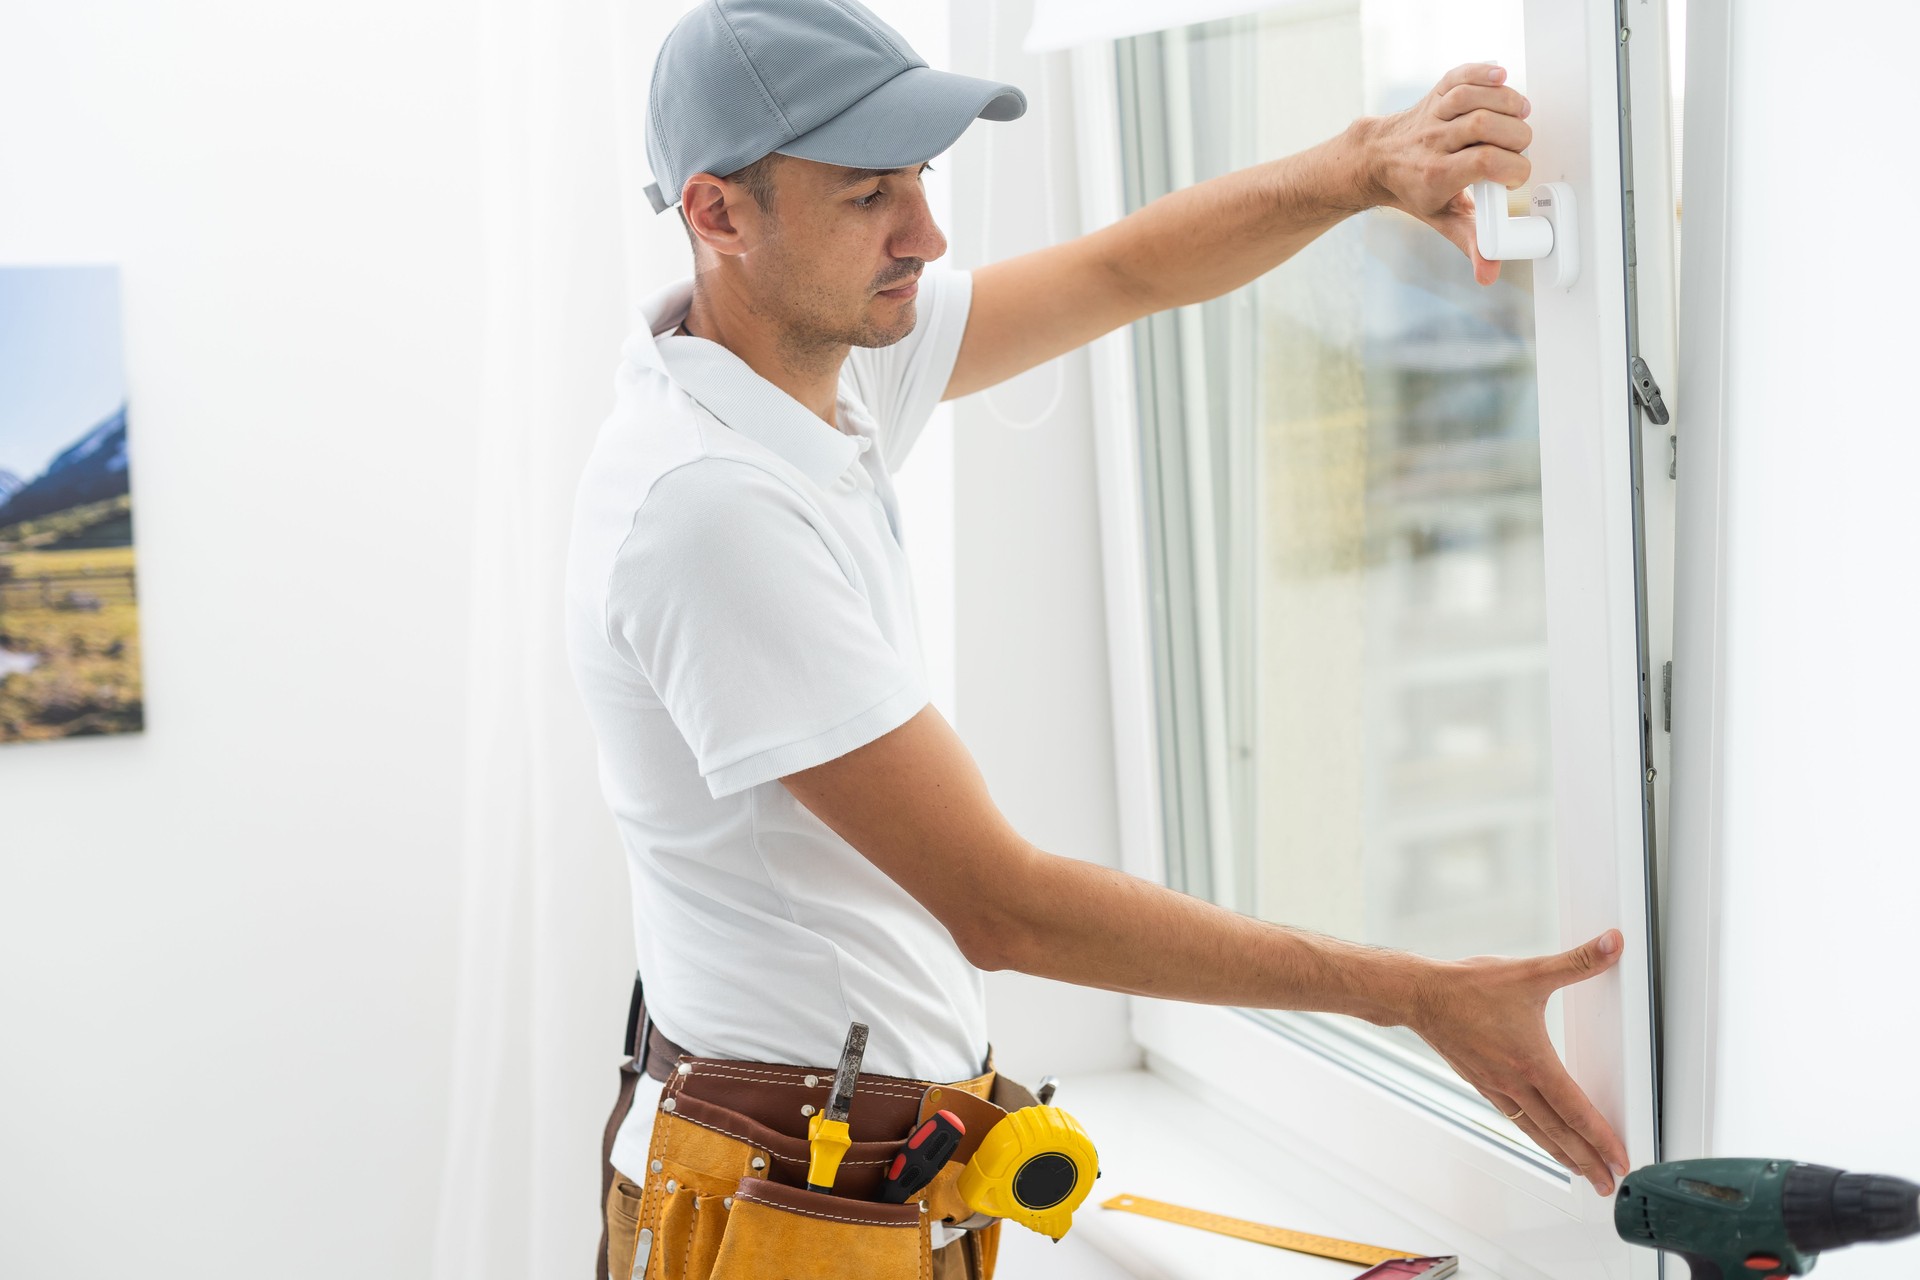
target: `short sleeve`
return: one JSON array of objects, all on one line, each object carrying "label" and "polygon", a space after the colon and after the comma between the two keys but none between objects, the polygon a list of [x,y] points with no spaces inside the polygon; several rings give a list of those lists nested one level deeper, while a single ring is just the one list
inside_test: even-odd
[{"label": "short sleeve", "polygon": [[862,404],[868,409],[878,427],[882,456],[890,470],[897,469],[937,409],[956,363],[971,307],[971,273],[962,271],[923,271],[916,303],[916,327],[898,343],[878,348],[852,347],[844,367]]},{"label": "short sleeve", "polygon": [[921,679],[883,635],[845,550],[820,516],[782,479],[746,461],[708,457],[667,472],[651,488],[614,563],[608,586],[608,639],[638,666],[686,741],[713,796],[719,798],[838,757],[900,726],[928,702]]}]

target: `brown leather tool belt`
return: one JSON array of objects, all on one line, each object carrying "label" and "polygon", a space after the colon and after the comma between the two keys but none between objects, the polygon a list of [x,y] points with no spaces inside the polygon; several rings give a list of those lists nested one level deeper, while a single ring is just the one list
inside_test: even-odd
[{"label": "brown leather tool belt", "polygon": [[[929,1223],[980,1225],[958,1190],[959,1175],[989,1130],[1011,1110],[1036,1104],[1031,1092],[993,1071],[990,1052],[983,1074],[969,1081],[945,1083],[861,1072],[857,1079],[849,1121],[852,1145],[841,1161],[831,1198],[807,1190],[809,1116],[828,1105],[835,1068],[693,1057],[666,1037],[646,1016],[643,991],[637,979],[625,1042],[630,1057],[622,1067],[620,1097],[604,1133],[602,1202],[615,1179],[610,1159],[614,1138],[632,1105],[642,1073],[663,1084],[638,1215],[642,1251],[657,1246],[677,1253],[663,1274],[729,1275],[729,1256],[754,1246],[738,1214],[784,1210],[784,1220],[768,1229],[781,1248],[807,1247],[809,1233],[788,1224],[832,1219],[843,1232],[848,1226],[917,1228],[919,1266],[909,1244],[874,1244],[873,1266],[908,1274],[929,1274]],[[942,1171],[905,1206],[879,1203],[884,1172],[917,1124],[943,1108],[960,1117],[966,1135]],[[991,1275],[998,1220],[973,1233],[969,1253],[985,1264],[973,1273]],[[861,1240],[899,1238],[897,1231],[873,1231]],[[734,1231],[721,1224],[735,1217]]]}]

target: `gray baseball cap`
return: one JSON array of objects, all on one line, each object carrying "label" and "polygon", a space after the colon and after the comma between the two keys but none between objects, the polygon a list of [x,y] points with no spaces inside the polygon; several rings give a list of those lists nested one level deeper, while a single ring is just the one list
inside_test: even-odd
[{"label": "gray baseball cap", "polygon": [[687,177],[703,171],[725,176],[774,152],[846,167],[888,169],[911,166],[946,151],[976,118],[1003,121],[1019,118],[1027,108],[1023,93],[1011,85],[934,70],[892,29],[856,0],[704,0],[679,20],[661,48],[652,77],[648,102],[647,154],[655,180],[645,190],[657,213],[677,205]]}]

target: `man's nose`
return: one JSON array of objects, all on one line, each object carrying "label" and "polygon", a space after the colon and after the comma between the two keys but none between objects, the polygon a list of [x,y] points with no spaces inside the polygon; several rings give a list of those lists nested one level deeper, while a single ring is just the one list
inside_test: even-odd
[{"label": "man's nose", "polygon": [[947,250],[947,241],[934,219],[924,193],[920,191],[912,199],[912,217],[896,236],[891,248],[894,256],[900,258],[916,257],[926,261],[938,260]]}]

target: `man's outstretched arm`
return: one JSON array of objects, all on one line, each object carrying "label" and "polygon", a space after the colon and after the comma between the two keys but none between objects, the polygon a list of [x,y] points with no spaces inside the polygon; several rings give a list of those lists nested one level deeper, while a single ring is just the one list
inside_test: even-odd
[{"label": "man's outstretched arm", "polygon": [[834,760],[781,779],[798,800],[938,918],[970,961],[982,969],[1011,969],[1074,984],[1195,1003],[1340,1013],[1415,1030],[1502,1113],[1524,1110],[1517,1123],[1551,1155],[1588,1178],[1603,1195],[1628,1168],[1625,1147],[1560,1063],[1547,1035],[1543,1010],[1552,991],[1613,967],[1621,942],[1614,932],[1563,955],[1528,959],[1484,958],[1447,962],[1350,943],[1253,919],[1124,873],[1042,851],[1018,835],[994,804],[972,756],[931,705],[893,732]]},{"label": "man's outstretched arm", "polygon": [[1479,257],[1474,241],[1471,200],[1463,189],[1481,178],[1515,186],[1528,178],[1531,164],[1519,153],[1531,142],[1527,100],[1504,84],[1505,71],[1489,64],[1472,64],[1450,71],[1418,105],[1393,116],[1361,119],[1335,138],[1298,154],[1270,161],[1169,193],[1097,232],[974,270],[970,319],[943,399],[984,389],[1152,313],[1217,297],[1270,271],[1349,215],[1370,207],[1390,205],[1420,218],[1463,249],[1482,284],[1494,281],[1500,267]]}]

